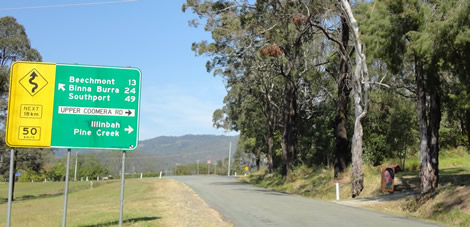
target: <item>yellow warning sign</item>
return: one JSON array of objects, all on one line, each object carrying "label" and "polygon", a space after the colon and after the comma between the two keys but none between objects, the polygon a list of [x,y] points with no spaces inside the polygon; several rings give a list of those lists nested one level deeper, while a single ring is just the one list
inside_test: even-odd
[{"label": "yellow warning sign", "polygon": [[52,120],[53,113],[54,91],[56,65],[52,63],[26,62],[16,62],[11,66],[10,75],[10,88],[7,120],[6,143],[11,147],[49,147],[51,142]]},{"label": "yellow warning sign", "polygon": [[19,82],[28,93],[32,96],[33,96],[43,89],[48,83],[46,79],[45,79],[34,67],[30,72],[25,75]]}]

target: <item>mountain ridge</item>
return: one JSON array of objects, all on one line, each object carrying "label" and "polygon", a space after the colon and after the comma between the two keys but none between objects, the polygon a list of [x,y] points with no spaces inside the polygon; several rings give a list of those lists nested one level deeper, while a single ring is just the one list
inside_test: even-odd
[{"label": "mountain ridge", "polygon": [[[176,165],[195,163],[198,161],[205,164],[209,160],[214,163],[219,160],[223,162],[228,158],[231,142],[231,150],[232,158],[236,150],[239,136],[213,135],[200,135],[188,134],[181,136],[161,136],[139,141],[139,145],[135,151],[128,151],[126,161],[129,168],[129,172],[154,172],[171,169]],[[112,161],[117,163],[110,164],[113,168],[112,172],[119,172],[119,161],[120,157],[119,152],[110,150],[85,150],[75,149],[71,152],[75,153],[95,155],[104,162],[107,163]],[[62,157],[66,155],[66,149],[60,149],[56,151],[56,157]]]}]

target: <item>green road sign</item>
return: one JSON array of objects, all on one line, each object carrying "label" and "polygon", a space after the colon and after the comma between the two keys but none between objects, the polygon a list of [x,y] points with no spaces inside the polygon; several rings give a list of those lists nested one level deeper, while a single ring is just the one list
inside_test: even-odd
[{"label": "green road sign", "polygon": [[56,64],[46,63],[18,62],[13,67],[18,76],[14,77],[12,72],[13,83],[17,81],[18,85],[13,87],[19,91],[10,93],[10,98],[21,101],[9,103],[10,108],[7,132],[8,136],[7,143],[12,146],[27,147],[39,147],[101,149],[132,150],[138,147],[141,82],[141,71],[136,68],[127,68],[81,65]]}]

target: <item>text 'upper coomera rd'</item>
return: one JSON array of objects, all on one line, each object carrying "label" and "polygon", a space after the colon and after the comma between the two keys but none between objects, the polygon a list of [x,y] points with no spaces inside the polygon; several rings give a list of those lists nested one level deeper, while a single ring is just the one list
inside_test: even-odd
[{"label": "text 'upper coomera rd'", "polygon": [[135,110],[133,109],[124,109],[108,108],[104,108],[82,107],[60,106],[59,105],[58,113],[61,114],[69,114],[86,115],[107,116],[115,116],[130,117],[134,117],[135,115]]}]

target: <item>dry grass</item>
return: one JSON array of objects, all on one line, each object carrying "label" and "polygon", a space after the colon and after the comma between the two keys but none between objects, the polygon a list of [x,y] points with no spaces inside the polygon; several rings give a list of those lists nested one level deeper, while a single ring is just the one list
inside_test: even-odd
[{"label": "dry grass", "polygon": [[[439,163],[439,186],[437,190],[429,194],[408,197],[398,200],[385,202],[391,193],[381,191],[381,172],[380,167],[364,166],[364,189],[358,199],[378,197],[374,202],[362,203],[367,208],[402,216],[408,216],[429,221],[433,221],[441,224],[455,226],[470,226],[470,153],[462,147],[452,150],[441,151]],[[292,174],[284,179],[278,174],[267,174],[265,170],[241,179],[243,181],[274,190],[325,200],[335,200],[335,182],[340,183],[340,199],[349,202],[357,201],[360,206],[361,200],[351,200],[351,167],[336,180],[333,179],[333,169],[317,168],[312,169],[305,166],[301,166],[293,170]],[[416,167],[419,163],[416,157],[412,157],[407,163],[407,171],[397,173],[395,179],[395,194],[402,193],[419,192],[419,173]],[[391,160],[383,166],[397,162]]]},{"label": "dry grass", "polygon": [[470,226],[470,188],[467,186],[460,186],[456,187],[441,188],[432,193],[425,194],[396,201],[375,204],[364,206],[365,208],[377,210],[392,214],[411,217],[446,225],[451,226]]},{"label": "dry grass", "polygon": [[160,193],[166,196],[161,198],[158,204],[152,203],[145,206],[146,207],[153,205],[161,206],[162,209],[168,211],[165,219],[161,219],[164,226],[231,226],[230,224],[223,221],[219,213],[212,209],[188,187],[182,183],[171,180],[163,185],[153,185],[153,192],[162,192]]},{"label": "dry grass", "polygon": [[[264,187],[272,190],[297,194],[317,199],[326,200],[334,200],[336,197],[336,183],[339,183],[340,187],[340,199],[351,199],[351,168],[348,168],[345,172],[341,174],[338,180],[333,179],[333,168],[324,168],[312,169],[305,166],[300,166],[291,173],[285,180],[278,174],[267,174],[266,170],[262,170],[246,177],[243,177],[239,180],[249,183]],[[381,180],[380,175],[380,167],[374,167],[366,166],[364,168],[365,180],[365,187],[359,198],[379,196],[385,194],[380,191],[380,184]]]}]

